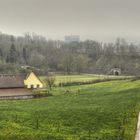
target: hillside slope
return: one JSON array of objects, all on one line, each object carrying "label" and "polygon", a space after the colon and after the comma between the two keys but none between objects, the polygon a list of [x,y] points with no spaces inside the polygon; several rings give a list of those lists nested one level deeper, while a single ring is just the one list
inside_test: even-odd
[{"label": "hillside slope", "polygon": [[[100,83],[93,85],[76,86],[72,87],[59,88],[55,88],[53,92],[54,96],[46,98],[29,100],[23,101],[0,101],[0,139],[4,139],[7,140],[12,139],[25,140],[90,140],[115,140],[119,139],[128,140],[133,140],[135,135],[137,119],[137,117],[140,107],[140,81],[133,81],[126,80],[122,81],[116,81]],[[68,95],[65,91],[69,91]]]}]

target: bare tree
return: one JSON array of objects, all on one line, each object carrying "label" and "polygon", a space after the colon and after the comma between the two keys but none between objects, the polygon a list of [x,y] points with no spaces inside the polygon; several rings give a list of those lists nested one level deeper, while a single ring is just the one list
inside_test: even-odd
[{"label": "bare tree", "polygon": [[46,78],[45,79],[46,86],[48,86],[51,91],[53,86],[54,86],[55,80],[55,76],[52,74],[47,74]]}]

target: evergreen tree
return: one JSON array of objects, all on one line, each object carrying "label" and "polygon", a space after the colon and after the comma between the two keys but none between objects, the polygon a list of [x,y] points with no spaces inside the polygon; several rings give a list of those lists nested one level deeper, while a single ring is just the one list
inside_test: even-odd
[{"label": "evergreen tree", "polygon": [[23,58],[26,64],[27,62],[27,50],[24,46],[23,51]]},{"label": "evergreen tree", "polygon": [[0,49],[0,56],[2,59],[3,55],[3,51],[1,47]]},{"label": "evergreen tree", "polygon": [[9,56],[7,56],[7,61],[11,63],[16,63],[17,59],[17,52],[14,44],[12,44],[10,49]]}]

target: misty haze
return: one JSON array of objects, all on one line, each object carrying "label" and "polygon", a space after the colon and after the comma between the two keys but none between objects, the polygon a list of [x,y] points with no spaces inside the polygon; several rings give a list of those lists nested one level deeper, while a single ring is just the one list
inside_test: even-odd
[{"label": "misty haze", "polygon": [[140,1],[136,0],[43,0],[0,0],[0,139],[3,140],[140,140],[140,15]]}]

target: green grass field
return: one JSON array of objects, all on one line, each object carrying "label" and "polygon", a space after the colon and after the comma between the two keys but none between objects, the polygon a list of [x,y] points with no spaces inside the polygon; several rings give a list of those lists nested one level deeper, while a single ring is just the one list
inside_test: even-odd
[{"label": "green grass field", "polygon": [[[57,87],[53,89],[53,96],[45,98],[29,100],[9,101],[0,101],[0,139],[3,140],[134,140],[135,133],[136,129],[137,118],[138,112],[140,108],[140,81],[123,80],[119,81],[106,82],[90,85],[86,85],[66,87]],[[69,93],[65,94],[67,90]]]},{"label": "green grass field", "polygon": [[[83,74],[79,75],[55,75],[55,84],[58,84],[64,82],[64,83],[69,82],[75,82],[86,81],[84,82],[88,81],[100,79],[109,78],[116,78],[120,79],[118,78],[131,77],[129,76],[116,76],[106,75],[102,75],[88,74]],[[44,80],[45,78],[45,76],[40,77],[41,80]]]}]

